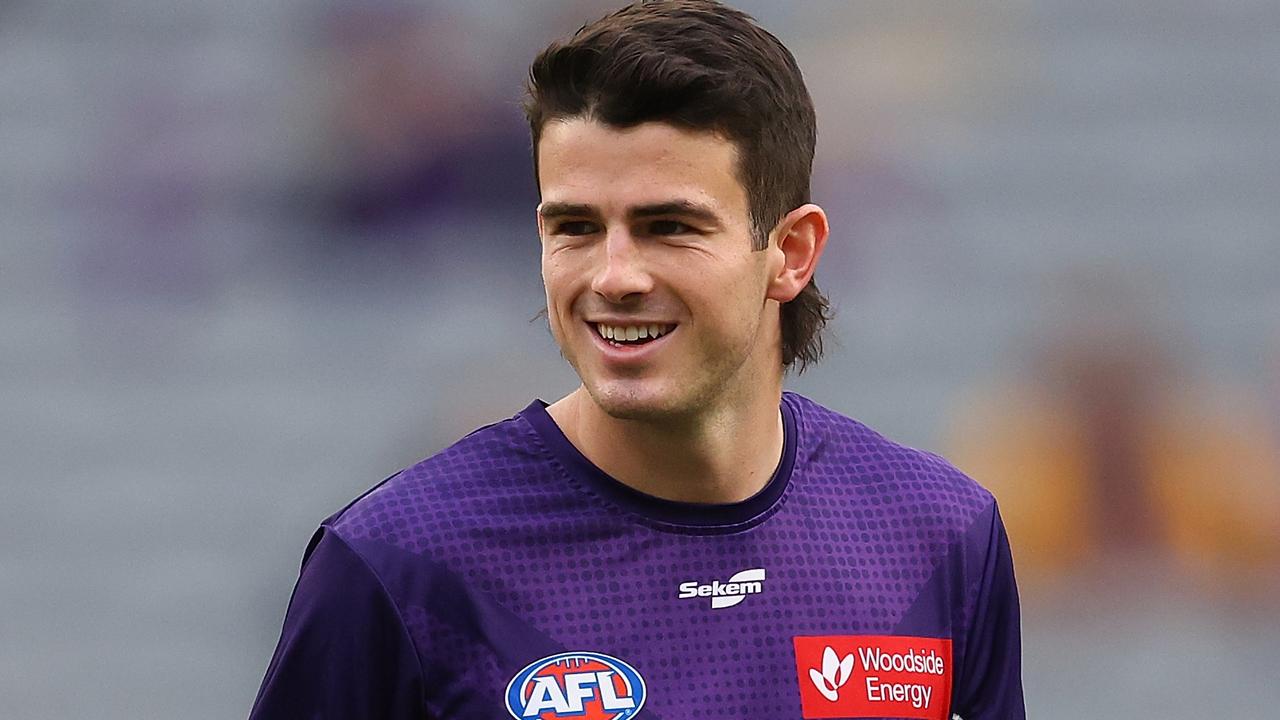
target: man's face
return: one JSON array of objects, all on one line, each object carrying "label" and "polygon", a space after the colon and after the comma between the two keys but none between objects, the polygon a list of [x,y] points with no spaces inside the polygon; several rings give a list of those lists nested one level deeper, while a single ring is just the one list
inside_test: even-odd
[{"label": "man's face", "polygon": [[736,175],[736,146],[716,134],[682,129],[658,122],[620,130],[595,121],[575,119],[548,123],[539,143],[539,178],[542,197],[538,218],[542,247],[542,267],[551,329],[566,359],[574,367],[594,402],[610,416],[631,419],[655,419],[694,415],[775,387],[781,372],[777,302],[765,298],[769,274],[781,265],[780,254],[769,250],[753,253],[747,196]]}]

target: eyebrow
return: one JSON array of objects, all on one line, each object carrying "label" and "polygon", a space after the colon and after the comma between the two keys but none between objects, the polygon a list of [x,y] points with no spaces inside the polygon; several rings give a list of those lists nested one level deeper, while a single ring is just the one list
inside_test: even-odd
[{"label": "eyebrow", "polygon": [[[703,205],[684,200],[671,201],[637,206],[629,209],[628,216],[631,220],[662,216],[680,216],[700,221],[707,224],[720,224],[719,216],[711,209]],[[594,217],[600,215],[592,205],[555,202],[548,202],[540,206],[539,213],[545,221],[562,217]]]}]

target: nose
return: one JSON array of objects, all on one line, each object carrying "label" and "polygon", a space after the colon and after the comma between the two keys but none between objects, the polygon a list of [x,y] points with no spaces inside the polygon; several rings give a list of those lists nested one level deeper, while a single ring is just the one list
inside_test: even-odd
[{"label": "nose", "polygon": [[610,231],[605,237],[600,258],[591,285],[592,290],[611,303],[623,303],[633,296],[642,295],[652,290],[653,284],[652,278],[646,268],[642,249],[628,230],[620,229]]}]

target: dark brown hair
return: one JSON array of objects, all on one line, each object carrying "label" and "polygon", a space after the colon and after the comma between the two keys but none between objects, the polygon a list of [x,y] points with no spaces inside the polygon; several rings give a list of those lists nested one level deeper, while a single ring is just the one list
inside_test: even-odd
[{"label": "dark brown hair", "polygon": [[[634,3],[579,29],[569,40],[553,42],[535,58],[530,68],[525,111],[530,124],[536,177],[540,135],[547,121],[568,118],[591,118],[622,129],[655,120],[682,127],[719,133],[733,142],[738,150],[738,175],[748,197],[755,250],[766,248],[769,233],[785,214],[810,200],[810,176],[816,138],[814,107],[794,57],[778,39],[757,25],[750,16],[712,0],[650,0]],[[781,306],[782,358],[785,367],[798,363],[800,371],[822,355],[821,331],[829,318],[829,303],[812,280],[797,297]]]}]

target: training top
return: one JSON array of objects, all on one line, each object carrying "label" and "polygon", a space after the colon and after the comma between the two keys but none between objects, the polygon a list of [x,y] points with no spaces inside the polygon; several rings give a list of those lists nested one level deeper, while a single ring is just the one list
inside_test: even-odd
[{"label": "training top", "polygon": [[783,394],[784,449],[778,468],[763,490],[743,502],[723,505],[677,503],[640,493],[596,468],[566,438],[538,400],[510,419],[479,429],[437,454],[385,480],[322,524],[308,546],[274,654],[253,708],[251,718],[373,718],[597,720],[856,718],[1023,719],[1018,600],[1008,542],[993,496],[941,458],[893,443],[867,427],[794,393]]}]

